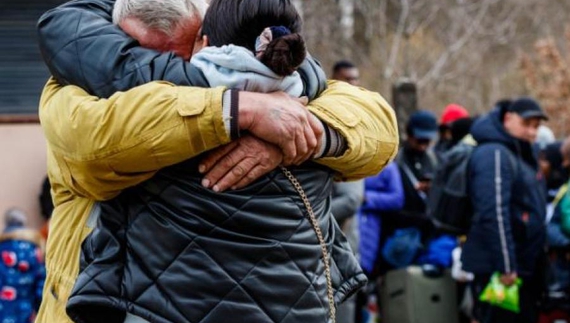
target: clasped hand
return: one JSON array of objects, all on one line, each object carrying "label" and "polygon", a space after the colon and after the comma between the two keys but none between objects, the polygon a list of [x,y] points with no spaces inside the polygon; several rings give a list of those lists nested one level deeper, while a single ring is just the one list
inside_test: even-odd
[{"label": "clasped hand", "polygon": [[239,105],[239,123],[240,131],[246,135],[226,145],[212,151],[200,162],[199,171],[204,174],[202,185],[217,192],[221,192],[228,189],[236,189],[243,188],[281,165],[299,165],[313,157],[320,147],[323,130],[323,125],[306,107],[308,102],[306,98],[294,98],[282,92],[267,94],[248,92],[240,92]]}]

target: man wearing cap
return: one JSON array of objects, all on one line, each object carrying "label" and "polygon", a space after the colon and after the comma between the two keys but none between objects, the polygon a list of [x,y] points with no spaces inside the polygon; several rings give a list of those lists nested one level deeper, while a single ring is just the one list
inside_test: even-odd
[{"label": "man wearing cap", "polygon": [[404,211],[423,215],[425,212],[425,198],[430,186],[430,182],[436,167],[436,159],[432,152],[428,150],[431,143],[437,136],[437,123],[435,115],[428,111],[418,111],[411,116],[407,124],[406,129],[407,138],[397,157],[397,161],[402,177],[405,195],[405,200]]},{"label": "man wearing cap", "polygon": [[[423,110],[412,114],[406,126],[406,139],[396,158],[396,162],[401,176],[404,193],[404,208],[394,214],[388,214],[382,218],[382,240],[389,239],[396,229],[407,228],[415,228],[420,230],[425,236],[431,228],[431,224],[426,215],[426,199],[436,167],[436,158],[428,148],[437,135],[437,119],[433,113]],[[380,272],[389,269],[396,264],[387,259],[380,259]],[[381,260],[386,260],[385,264]],[[387,269],[383,265],[388,265]]]},{"label": "man wearing cap", "polygon": [[[471,157],[469,169],[469,186],[474,213],[471,228],[463,249],[462,260],[465,270],[475,274],[473,289],[476,302],[474,312],[475,318],[481,323],[499,322],[504,323],[533,323],[537,321],[537,303],[540,292],[540,280],[538,273],[537,263],[542,253],[545,240],[545,221],[546,199],[543,187],[544,181],[539,172],[537,158],[533,147],[539,125],[547,117],[537,102],[529,98],[521,98],[509,104],[501,104],[487,115],[477,120],[471,129],[471,133],[478,144]],[[478,297],[494,272],[500,272],[503,285],[513,285],[519,277],[523,281],[520,291],[520,313],[511,312],[479,301]]]}]

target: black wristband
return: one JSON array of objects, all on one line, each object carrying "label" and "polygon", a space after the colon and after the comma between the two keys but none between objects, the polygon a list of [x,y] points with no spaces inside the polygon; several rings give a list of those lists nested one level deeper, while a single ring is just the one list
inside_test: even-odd
[{"label": "black wristband", "polygon": [[323,123],[325,135],[325,147],[323,151],[323,156],[327,156],[330,154],[331,144],[331,134],[330,129],[325,123],[321,121]]},{"label": "black wristband", "polygon": [[230,90],[230,136],[232,141],[240,137],[239,120],[238,121],[239,115],[239,91],[234,89]]}]

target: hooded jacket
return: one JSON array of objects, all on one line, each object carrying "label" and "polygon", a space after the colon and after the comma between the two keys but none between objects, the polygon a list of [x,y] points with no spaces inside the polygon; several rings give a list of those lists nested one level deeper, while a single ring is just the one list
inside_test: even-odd
[{"label": "hooded jacket", "polygon": [[219,47],[210,46],[202,49],[197,53],[192,56],[190,63],[202,73],[209,87],[213,87],[224,86],[228,88],[263,93],[268,93],[280,90],[287,93],[292,96],[297,97],[303,95],[304,88],[302,79],[300,73],[296,71],[287,76],[282,76],[278,75],[254,56],[253,52],[247,48],[230,44]]},{"label": "hooded jacket", "polygon": [[469,169],[469,187],[474,210],[474,215],[463,251],[462,258],[465,270],[477,274],[490,274],[496,271],[503,273],[517,272],[521,276],[533,275],[538,257],[545,246],[545,224],[546,200],[543,180],[539,172],[536,154],[530,143],[516,139],[507,133],[502,122],[500,108],[496,109],[480,119],[473,125],[471,132],[478,144],[471,157]]},{"label": "hooded jacket", "polygon": [[[45,14],[39,23],[40,48],[51,71],[58,80],[51,79],[45,87],[40,104],[40,117],[48,145],[48,171],[54,195],[55,208],[51,222],[46,261],[48,272],[44,297],[37,322],[69,322],[65,306],[79,271],[80,244],[94,227],[92,214],[97,214],[101,206],[96,201],[113,199],[125,189],[141,183],[157,174],[158,170],[178,163],[228,142],[221,114],[221,101],[224,88],[206,89],[191,87],[176,87],[169,83],[148,81],[163,79],[185,85],[193,75],[184,61],[170,54],[161,54],[141,47],[110,23],[110,14],[113,4],[111,0],[80,0],[67,3]],[[376,174],[392,159],[397,148],[398,136],[394,112],[380,95],[338,82],[329,82],[328,87],[320,96],[309,104],[308,108],[323,121],[336,130],[347,140],[348,150],[340,157],[319,159],[315,162],[333,169],[338,177],[356,179]],[[98,94],[109,99],[94,98],[85,89]],[[82,87],[59,85],[73,83]]]}]

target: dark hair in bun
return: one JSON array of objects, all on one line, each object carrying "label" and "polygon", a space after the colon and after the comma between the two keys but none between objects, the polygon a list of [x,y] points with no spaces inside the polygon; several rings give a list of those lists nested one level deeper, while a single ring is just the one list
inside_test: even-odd
[{"label": "dark hair in bun", "polygon": [[255,53],[256,40],[267,26],[282,26],[288,29],[291,34],[273,38],[260,60],[280,76],[289,75],[301,64],[306,55],[305,42],[300,34],[302,21],[298,12],[290,0],[212,0],[203,21],[202,33],[208,37],[211,46],[221,46],[231,44],[247,48]]},{"label": "dark hair in bun", "polygon": [[299,33],[294,33],[277,38],[270,42],[262,55],[260,60],[273,71],[280,76],[286,76],[292,74],[302,63],[306,57],[306,46],[303,38]]}]

